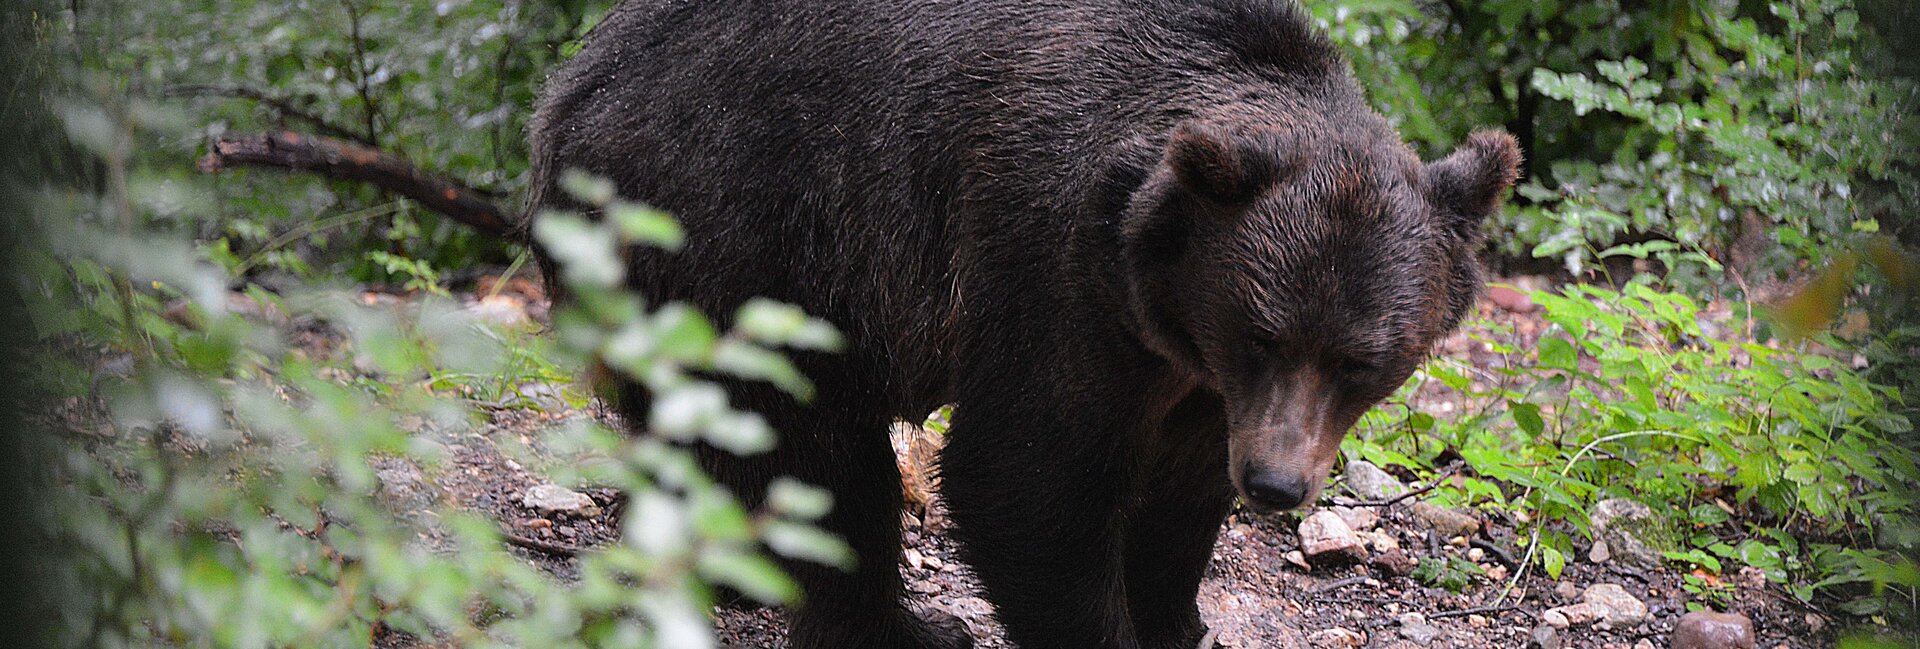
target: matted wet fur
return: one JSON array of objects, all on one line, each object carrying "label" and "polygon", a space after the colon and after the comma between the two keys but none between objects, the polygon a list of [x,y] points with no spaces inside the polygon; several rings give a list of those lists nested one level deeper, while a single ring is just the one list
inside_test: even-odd
[{"label": "matted wet fur", "polygon": [[[887,437],[889,422],[958,403],[941,469],[956,535],[1012,640],[1021,647],[1191,648],[1205,632],[1193,601],[1219,525],[1236,495],[1258,509],[1286,509],[1314,499],[1349,425],[1403,380],[1461,315],[1479,286],[1477,229],[1513,181],[1519,153],[1507,135],[1478,133],[1447,159],[1424,165],[1366,103],[1344,64],[1290,3],[1249,0],[863,0],[702,2],[633,0],[616,8],[547,84],[534,123],[534,210],[569,206],[553,182],[570,167],[613,178],[621,194],[674,212],[689,232],[681,252],[636,251],[630,281],[654,303],[683,299],[722,316],[753,295],[785,300],[836,323],[850,340],[846,354],[799,357],[820,397],[802,405],[763,385],[732,385],[735,405],[765,413],[784,437],[776,452],[746,459],[705,452],[713,473],[750,498],[783,473],[832,489],[837,505],[825,523],[860,555],[852,573],[791,563],[807,597],[793,616],[792,644],[800,649],[967,646],[963,632],[924,625],[902,605],[898,573],[900,488]],[[621,404],[643,422],[643,398]]]}]

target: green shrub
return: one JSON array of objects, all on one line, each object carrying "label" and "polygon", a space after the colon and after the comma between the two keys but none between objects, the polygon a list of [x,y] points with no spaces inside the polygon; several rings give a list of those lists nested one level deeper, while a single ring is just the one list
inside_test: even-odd
[{"label": "green shrub", "polygon": [[[444,299],[429,297],[396,307],[369,307],[339,291],[298,285],[278,294],[254,288],[240,301],[226,291],[231,278],[190,241],[156,234],[140,225],[155,206],[127,189],[146,179],[126,171],[129,150],[147,141],[120,127],[148,110],[137,105],[75,108],[69,122],[114,128],[96,152],[114,180],[102,196],[50,192],[36,224],[53,249],[31,254],[32,317],[47,354],[33,377],[66,399],[65,444],[52,471],[53,556],[42,566],[58,583],[54,642],[61,646],[363,646],[383,628],[472,647],[711,646],[713,586],[725,585],[767,603],[793,602],[798,589],[762,552],[843,564],[849,550],[808,523],[828,510],[828,494],[793,481],[775,481],[764,511],[749,511],[701,472],[684,444],[703,442],[741,453],[764,452],[774,434],[758,416],[732,410],[710,374],[768,379],[799,394],[808,388],[777,348],[832,349],[839,341],[833,329],[786,306],[761,301],[745,306],[725,333],[684,305],[650,310],[622,287],[613,257],[588,255],[623,245],[675,245],[678,227],[668,217],[601,197],[597,202],[616,218],[602,224],[559,213],[545,218],[539,236],[573,253],[558,259],[579,306],[559,310],[552,344],[524,341],[532,332],[494,330]],[[577,375],[589,362],[640,380],[658,404],[644,435],[631,435],[579,419],[544,441],[567,454],[568,478],[616,488],[627,498],[621,540],[581,555],[577,581],[566,584],[507,552],[496,523],[471,513],[434,508],[425,520],[403,514],[384,497],[379,468],[398,462],[418,464],[430,475],[448,459],[447,441],[485,421],[487,412],[444,392],[448,375],[510,377],[528,353]],[[333,352],[294,339],[293,321],[338,333]]]},{"label": "green shrub", "polygon": [[[1566,286],[1564,294],[1533,292],[1548,325],[1528,348],[1515,344],[1512,332],[1489,324],[1475,342],[1498,355],[1498,365],[1481,370],[1447,358],[1432,362],[1395,399],[1402,407],[1374,411],[1347,446],[1351,456],[1376,462],[1428,468],[1445,451],[1459,453],[1479,474],[1446,498],[1453,502],[1521,513],[1539,542],[1528,551],[1555,577],[1574,548],[1568,531],[1585,532],[1587,504],[1609,497],[1628,497],[1680,515],[1674,522],[1685,529],[1677,559],[1721,573],[1727,562],[1753,566],[1804,600],[1856,584],[1920,585],[1912,564],[1891,551],[1910,551],[1915,488],[1920,485],[1920,450],[1906,445],[1913,423],[1899,411],[1903,395],[1867,380],[1834,354],[1737,341],[1747,335],[1731,313],[1705,314],[1695,299],[1653,288],[1644,278],[1617,291],[1588,285]],[[1466,408],[1442,419],[1404,408],[1434,382]],[[1850,611],[1872,613],[1887,602],[1873,597],[1850,605]]]},{"label": "green shrub", "polygon": [[[1593,268],[1597,252],[1621,243],[1660,238],[1738,265],[1743,273],[1791,269],[1797,260],[1820,261],[1841,245],[1909,216],[1916,203],[1913,106],[1920,96],[1911,82],[1876,74],[1863,58],[1881,39],[1861,24],[1860,13],[1850,0],[1587,2],[1358,0],[1309,3],[1315,15],[1347,49],[1371,97],[1429,157],[1443,153],[1475,128],[1501,124],[1520,138],[1529,159],[1519,202],[1491,223],[1493,246],[1508,258],[1550,257],[1577,273]],[[1711,264],[1681,263],[1687,284],[1716,269]]]}]

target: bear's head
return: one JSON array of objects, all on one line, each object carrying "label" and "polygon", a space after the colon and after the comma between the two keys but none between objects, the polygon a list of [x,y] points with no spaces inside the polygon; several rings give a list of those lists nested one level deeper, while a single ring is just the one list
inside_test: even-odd
[{"label": "bear's head", "polygon": [[1222,398],[1229,432],[1230,476],[1243,501],[1260,510],[1285,510],[1315,500],[1347,431],[1366,411],[1400,386],[1471,306],[1482,282],[1475,255],[1481,225],[1516,179],[1520,153],[1512,136],[1482,131],[1441,161],[1424,164],[1394,137],[1344,137],[1338,133],[1233,129],[1189,121],[1173,130],[1157,168],[1132,192],[1122,223],[1122,245],[1132,329],[1146,345]]}]

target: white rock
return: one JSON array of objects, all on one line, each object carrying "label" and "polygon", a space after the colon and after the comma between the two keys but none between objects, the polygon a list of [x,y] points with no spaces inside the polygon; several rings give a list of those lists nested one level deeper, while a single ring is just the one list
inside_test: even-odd
[{"label": "white rock", "polygon": [[600,513],[600,508],[586,495],[557,485],[543,484],[528,489],[522,496],[522,504],[544,515],[560,513],[586,518],[597,517]]},{"label": "white rock", "polygon": [[1310,634],[1307,639],[1314,647],[1322,649],[1357,649],[1365,645],[1366,635],[1341,627],[1335,627]]},{"label": "white rock", "polygon": [[1301,548],[1306,558],[1311,559],[1337,554],[1363,561],[1367,555],[1364,544],[1347,524],[1337,514],[1323,510],[1310,515],[1301,522],[1298,530]]},{"label": "white rock", "polygon": [[1586,589],[1582,594],[1582,601],[1575,604],[1548,609],[1541,614],[1542,621],[1551,626],[1562,629],[1577,625],[1591,624],[1603,629],[1630,628],[1644,623],[1649,618],[1649,610],[1645,603],[1628,593],[1620,586],[1613,584],[1597,584]]},{"label": "white rock", "polygon": [[1394,477],[1372,463],[1361,460],[1347,462],[1344,483],[1346,488],[1359,498],[1370,500],[1382,500],[1405,492],[1409,489]]}]

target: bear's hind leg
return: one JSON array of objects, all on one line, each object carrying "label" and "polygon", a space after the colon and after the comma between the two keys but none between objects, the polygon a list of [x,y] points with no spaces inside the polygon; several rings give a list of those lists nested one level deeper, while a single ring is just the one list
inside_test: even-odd
[{"label": "bear's hind leg", "polygon": [[703,463],[715,479],[730,486],[748,507],[758,507],[770,481],[782,475],[832,492],[832,510],[815,524],[848,544],[856,563],[847,570],[808,561],[781,559],[782,567],[801,585],[804,600],[789,612],[791,649],[969,649],[972,638],[956,619],[929,625],[905,608],[898,564],[901,553],[901,484],[888,435],[891,419],[879,410],[847,399],[860,391],[836,380],[830,368],[810,368],[822,387],[818,400],[803,405],[763,384],[729,383],[733,406],[762,413],[779,434],[776,448],[770,452],[741,458],[709,447],[700,449]]},{"label": "bear's hind leg", "polygon": [[822,431],[812,440],[788,438],[783,444],[799,444],[815,441],[827,441],[806,463],[793,465],[797,477],[833,491],[833,509],[819,525],[848,544],[857,560],[849,571],[807,562],[788,562],[788,569],[803,586],[805,600],[791,614],[790,636],[792,649],[969,649],[973,639],[958,620],[946,619],[930,625],[905,608],[898,564],[901,553],[901,482],[887,434],[890,422],[882,421]]}]

